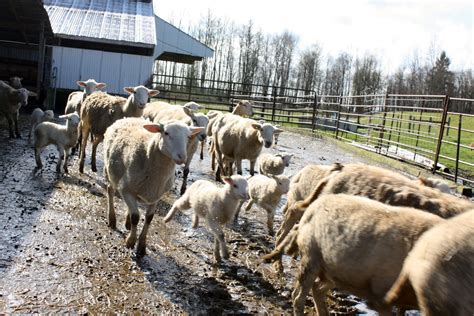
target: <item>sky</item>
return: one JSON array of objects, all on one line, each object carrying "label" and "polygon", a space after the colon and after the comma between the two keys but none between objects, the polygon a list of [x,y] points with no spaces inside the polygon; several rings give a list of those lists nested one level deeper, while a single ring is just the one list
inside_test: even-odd
[{"label": "sky", "polygon": [[374,55],[381,60],[383,69],[388,72],[394,72],[401,66],[416,52],[421,59],[429,58],[429,51],[439,52],[444,49],[451,60],[451,70],[474,69],[474,0],[339,0],[294,0],[288,1],[276,0],[270,1],[246,0],[234,1],[200,0],[176,0],[172,1],[154,0],[156,8],[160,17],[175,24],[181,23],[183,27],[196,22],[210,10],[212,14],[244,25],[251,19],[257,28],[266,33],[280,33],[286,30],[298,36],[300,50],[315,43],[319,44],[326,55],[335,56],[339,53],[345,51],[357,56],[367,53]]}]

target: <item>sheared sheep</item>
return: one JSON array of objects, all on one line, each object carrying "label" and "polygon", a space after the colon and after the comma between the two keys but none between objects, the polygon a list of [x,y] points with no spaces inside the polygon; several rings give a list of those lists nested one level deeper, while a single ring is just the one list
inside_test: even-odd
[{"label": "sheared sheep", "polygon": [[[328,315],[325,301],[327,292],[333,288],[350,293],[367,300],[369,305],[383,315],[391,315],[391,306],[384,303],[384,296],[397,278],[408,253],[422,233],[445,220],[433,214],[412,208],[390,206],[364,197],[341,194],[328,194],[320,197],[308,207],[299,224],[293,228],[280,245],[271,254],[264,256],[264,260],[269,261],[280,257],[283,252],[293,255],[300,252],[300,266],[292,296],[294,315],[303,315],[306,298],[311,288],[318,315]],[[396,305],[403,308],[417,308],[416,298],[413,292]],[[323,188],[318,188],[320,194]]]},{"label": "sheared sheep", "polygon": [[50,144],[54,144],[57,148],[59,155],[56,170],[59,173],[61,169],[62,161],[64,158],[64,172],[68,173],[67,161],[70,154],[70,148],[76,144],[78,139],[78,127],[80,119],[77,113],[66,114],[58,117],[66,120],[66,125],[62,125],[50,122],[43,122],[37,125],[34,131],[35,133],[35,139],[34,143],[37,168],[42,168],[42,164],[40,156],[42,149]]},{"label": "sheared sheep", "polygon": [[54,118],[54,112],[51,110],[42,111],[40,108],[35,108],[32,113],[30,117],[30,127],[28,137],[29,140],[31,138],[31,134],[39,123],[46,121],[52,121]]},{"label": "sheared sheep", "polygon": [[399,277],[385,297],[388,304],[396,304],[407,290],[414,289],[422,315],[432,316],[437,315],[448,315],[471,316],[474,310],[474,209],[450,219],[434,227],[423,234],[418,240],[406,259]]},{"label": "sheared sheep", "polygon": [[260,155],[258,159],[259,169],[260,173],[268,176],[273,175],[278,175],[283,174],[285,167],[288,167],[292,157],[295,155],[286,153],[281,153],[273,154],[265,153]]},{"label": "sheared sheep", "polygon": [[[267,214],[267,224],[269,235],[274,235],[273,225],[275,212],[281,200],[281,196],[288,193],[290,182],[289,178],[284,175],[264,176],[266,175],[256,175],[247,179],[250,199],[244,211],[249,211],[254,203],[256,204],[265,210]],[[238,211],[234,219],[237,220],[239,213]]]},{"label": "sheared sheep", "polygon": [[156,95],[160,92],[156,90],[151,90],[143,86],[125,87],[124,91],[130,94],[128,98],[118,97],[101,92],[96,92],[87,97],[81,107],[81,121],[80,128],[82,139],[80,155],[79,171],[83,174],[84,170],[85,152],[89,133],[91,132],[93,136],[93,141],[91,163],[91,167],[92,171],[96,172],[96,151],[98,144],[103,140],[106,129],[119,119],[126,117],[142,117],[143,110],[148,101],[148,98]]},{"label": "sheared sheep", "polygon": [[197,228],[199,222],[199,218],[205,219],[209,228],[214,235],[215,242],[214,255],[217,262],[221,261],[221,254],[224,259],[228,259],[229,255],[227,249],[222,226],[232,221],[239,206],[242,200],[248,200],[247,181],[242,176],[236,175],[222,178],[226,185],[219,187],[209,181],[203,180],[198,180],[191,185],[184,195],[175,202],[165,218],[165,222],[169,222],[176,212],[192,208],[194,211],[192,228]]},{"label": "sheared sheep", "polygon": [[145,221],[137,244],[137,256],[143,256],[146,252],[146,237],[149,226],[153,218],[156,206],[162,195],[170,189],[169,185],[174,176],[176,164],[183,164],[187,157],[186,146],[189,138],[203,130],[199,127],[189,127],[180,121],[173,121],[162,124],[152,123],[142,118],[126,118],[115,121],[107,130],[104,139],[104,173],[108,183],[107,189],[109,225],[112,229],[116,229],[116,219],[113,198],[117,190],[127,206],[126,227],[130,232],[126,240],[127,247],[134,248],[137,238],[137,226],[140,216],[138,208],[138,202],[147,205]]}]

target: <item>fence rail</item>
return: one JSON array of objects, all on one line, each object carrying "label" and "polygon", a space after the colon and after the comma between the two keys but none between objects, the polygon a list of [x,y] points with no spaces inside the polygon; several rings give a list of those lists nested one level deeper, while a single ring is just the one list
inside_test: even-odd
[{"label": "fence rail", "polygon": [[420,166],[454,180],[474,185],[474,100],[470,99],[452,98],[445,95],[404,95],[388,94],[345,96],[317,95],[314,91],[259,85],[253,85],[231,82],[195,79],[165,75],[154,75],[153,85],[160,90],[160,97],[178,102],[196,101],[205,105],[207,109],[231,111],[234,103],[240,99],[248,99],[254,103],[254,117],[285,126],[307,129],[315,133],[328,135],[363,149]]}]

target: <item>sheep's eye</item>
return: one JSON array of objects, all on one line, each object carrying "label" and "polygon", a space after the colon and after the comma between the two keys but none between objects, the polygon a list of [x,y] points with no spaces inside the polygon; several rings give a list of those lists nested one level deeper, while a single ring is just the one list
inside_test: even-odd
[{"label": "sheep's eye", "polygon": [[164,135],[169,136],[169,133],[167,132],[165,132]]},{"label": "sheep's eye", "polygon": [[237,188],[237,185],[235,184],[232,186],[235,188]]},{"label": "sheep's eye", "polygon": [[195,120],[192,121],[196,124],[197,124],[197,121]]}]

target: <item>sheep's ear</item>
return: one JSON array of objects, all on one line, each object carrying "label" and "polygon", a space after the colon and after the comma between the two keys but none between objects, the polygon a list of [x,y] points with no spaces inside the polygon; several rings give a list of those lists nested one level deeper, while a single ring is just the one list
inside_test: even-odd
[{"label": "sheep's ear", "polygon": [[123,90],[128,93],[130,94],[134,94],[135,92],[135,88],[133,87],[124,87]]},{"label": "sheep's ear", "polygon": [[86,82],[84,81],[76,81],[77,85],[81,87],[86,87]]},{"label": "sheep's ear", "polygon": [[32,92],[27,90],[28,96],[32,97],[36,97],[38,95],[34,92]]},{"label": "sheep's ear", "polygon": [[257,130],[261,130],[262,129],[262,125],[257,123],[253,123],[252,126],[253,128]]},{"label": "sheep's ear", "polygon": [[424,185],[428,186],[427,183],[428,185],[428,181],[427,178],[423,176],[419,176],[419,178],[420,182]]},{"label": "sheep's ear", "polygon": [[190,117],[193,117],[193,112],[190,108],[186,107],[183,107],[183,110],[186,115]]},{"label": "sheep's ear", "polygon": [[288,154],[289,157],[293,157],[294,155],[294,153],[292,153]]},{"label": "sheep's ear", "polygon": [[278,153],[274,155],[277,157],[279,157],[283,158],[283,154],[282,153]]},{"label": "sheep's ear", "polygon": [[145,124],[143,127],[148,131],[152,133],[158,133],[162,131],[163,129],[163,125],[161,124]]},{"label": "sheep's ear", "polygon": [[64,119],[68,118],[68,115],[62,115],[58,116],[60,119]]},{"label": "sheep's ear", "polygon": [[263,125],[264,123],[265,125],[265,120],[261,119],[260,121],[259,119],[259,123]]},{"label": "sheep's ear", "polygon": [[106,83],[97,83],[96,88],[98,89],[102,89],[106,87],[107,86]]},{"label": "sheep's ear", "polygon": [[189,135],[190,138],[197,135],[198,134],[203,130],[204,130],[204,127],[189,127],[190,132]]},{"label": "sheep's ear", "polygon": [[158,90],[153,90],[149,89],[148,92],[149,97],[152,97],[157,95],[161,92]]},{"label": "sheep's ear", "polygon": [[233,181],[232,178],[228,177],[223,177],[222,180],[226,183],[230,185],[233,185]]},{"label": "sheep's ear", "polygon": [[279,128],[277,128],[274,130],[275,131],[273,132],[278,134],[284,132],[284,130]]}]

